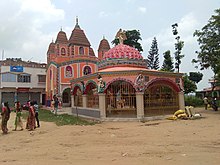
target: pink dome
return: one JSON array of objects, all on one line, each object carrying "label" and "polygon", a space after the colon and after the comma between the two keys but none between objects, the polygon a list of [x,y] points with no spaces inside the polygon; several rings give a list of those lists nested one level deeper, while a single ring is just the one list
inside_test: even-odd
[{"label": "pink dome", "polygon": [[142,55],[134,48],[127,45],[121,44],[120,44],[116,46],[111,49],[105,53],[103,59],[143,59]]}]

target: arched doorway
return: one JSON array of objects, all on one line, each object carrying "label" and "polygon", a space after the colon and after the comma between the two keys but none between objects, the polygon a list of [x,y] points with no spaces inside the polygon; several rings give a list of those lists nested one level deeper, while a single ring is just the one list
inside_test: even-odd
[{"label": "arched doorway", "polygon": [[106,110],[107,108],[106,116],[109,117],[136,117],[136,96],[134,87],[128,82],[124,80],[117,80],[108,85],[107,89],[106,90]]},{"label": "arched doorway", "polygon": [[75,86],[73,90],[73,93],[72,93],[74,97],[74,106],[81,107],[83,106],[82,97],[82,92],[80,88],[80,86]]},{"label": "arched doorway", "polygon": [[97,90],[97,86],[95,82],[91,81],[88,83],[87,82],[85,93],[87,96],[87,107],[92,108],[99,108],[99,98]]},{"label": "arched doorway", "polygon": [[65,107],[69,107],[71,105],[70,100],[71,100],[70,97],[70,88],[67,88],[63,91],[62,96],[62,105]]},{"label": "arched doorway", "polygon": [[178,92],[173,86],[174,85],[169,82],[163,81],[157,81],[159,82],[155,82],[148,86],[144,93],[144,110],[145,116],[154,116],[163,115],[172,114],[177,110],[179,109],[179,105]]}]

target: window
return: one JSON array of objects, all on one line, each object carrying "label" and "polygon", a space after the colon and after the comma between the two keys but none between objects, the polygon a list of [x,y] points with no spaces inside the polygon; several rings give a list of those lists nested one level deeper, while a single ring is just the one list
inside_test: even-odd
[{"label": "window", "polygon": [[46,81],[46,75],[38,75],[38,82],[41,83],[45,83]]},{"label": "window", "polygon": [[19,75],[18,76],[18,82],[27,83],[31,82],[31,76],[28,74],[21,74]]},{"label": "window", "polygon": [[83,72],[84,76],[85,75],[91,74],[91,68],[89,66],[85,66]]},{"label": "window", "polygon": [[82,47],[79,48],[79,53],[80,55],[84,55],[84,48]]},{"label": "window", "polygon": [[71,66],[67,66],[65,72],[65,77],[72,77],[73,75],[73,71]]},{"label": "window", "polygon": [[61,55],[66,55],[66,53],[65,48],[61,48]]},{"label": "window", "polygon": [[2,74],[2,82],[16,82],[16,75],[11,73],[6,73]]}]

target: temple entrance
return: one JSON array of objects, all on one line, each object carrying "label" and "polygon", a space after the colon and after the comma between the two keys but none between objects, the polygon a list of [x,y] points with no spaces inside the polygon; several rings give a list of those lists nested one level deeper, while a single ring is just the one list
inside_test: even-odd
[{"label": "temple entrance", "polygon": [[179,109],[178,101],[179,103],[178,96],[178,92],[174,90],[171,86],[167,85],[166,83],[160,82],[161,83],[156,83],[151,85],[145,90],[144,97],[144,110],[145,116],[154,116],[163,115],[172,114],[177,110]]},{"label": "temple entrance", "polygon": [[90,108],[99,108],[99,97],[97,91],[97,85],[95,83],[89,82],[91,83],[87,84],[85,93],[87,96],[87,107]]},{"label": "temple entrance", "polygon": [[73,91],[74,101],[74,106],[81,107],[83,106],[82,97],[82,92],[79,86],[76,86]]},{"label": "temple entrance", "polygon": [[123,80],[119,80],[112,83],[107,87],[106,92],[106,110],[107,108],[106,116],[109,117],[136,117],[136,97],[135,90],[131,84]]},{"label": "temple entrance", "polygon": [[70,97],[70,88],[68,88],[64,90],[62,94],[62,105],[65,107],[69,107],[71,105],[70,100],[71,100]]}]

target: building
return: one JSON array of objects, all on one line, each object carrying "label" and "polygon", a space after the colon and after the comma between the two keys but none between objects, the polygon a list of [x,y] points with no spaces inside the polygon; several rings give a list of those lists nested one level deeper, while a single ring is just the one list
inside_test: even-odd
[{"label": "building", "polygon": [[10,106],[13,106],[15,101],[19,101],[22,103],[20,104],[24,104],[29,100],[35,100],[39,103],[41,104],[45,104],[45,100],[46,72],[46,64],[27,61],[27,62],[22,60],[21,58],[8,58],[5,60],[0,61],[0,98],[1,102],[5,102],[8,101]]},{"label": "building", "polygon": [[184,109],[184,96],[182,78],[183,74],[179,73],[175,73],[152,70],[147,68],[146,60],[144,60],[141,54],[135,49],[129,46],[122,44],[120,44],[105,52],[103,58],[98,63],[98,72],[87,75],[71,80],[73,114],[84,116],[105,120],[109,118],[126,118],[141,119],[154,116],[161,116],[174,113],[177,109]]},{"label": "building", "polygon": [[97,72],[97,66],[98,58],[96,57],[88,39],[87,38],[84,32],[80,27],[78,23],[78,18],[76,24],[73,30],[69,39],[67,39],[66,33],[61,29],[57,35],[55,42],[51,42],[48,48],[47,55],[47,69],[46,90],[46,94],[47,105],[50,106],[52,100],[54,95],[57,95],[62,101],[63,106],[71,106],[71,91],[70,86],[71,88],[70,80],[81,77],[85,75]]},{"label": "building", "polygon": [[210,79],[209,78],[210,87],[204,88],[204,89],[200,91],[196,91],[196,96],[202,99],[205,97],[208,97],[209,100],[213,100],[211,99],[215,97],[219,100],[220,100],[220,87],[218,82],[216,81],[218,80]]},{"label": "building", "polygon": [[74,113],[81,116],[101,119],[112,118],[128,118],[141,119],[147,117],[164,115],[173,113],[179,109],[184,109],[184,96],[182,78],[183,74],[177,73],[166,72],[148,69],[146,61],[140,53],[134,48],[123,44],[123,36],[120,36],[122,32],[117,34],[120,39],[120,44],[111,49],[108,42],[104,37],[100,42],[98,50],[98,57],[96,57],[92,48],[84,32],[80,27],[77,20],[75,26],[69,39],[66,38],[66,33],[61,30],[58,34],[55,42],[50,43],[47,54],[48,63],[47,70],[47,80],[46,90],[48,107],[56,94],[63,100],[64,106],[71,106]]}]

